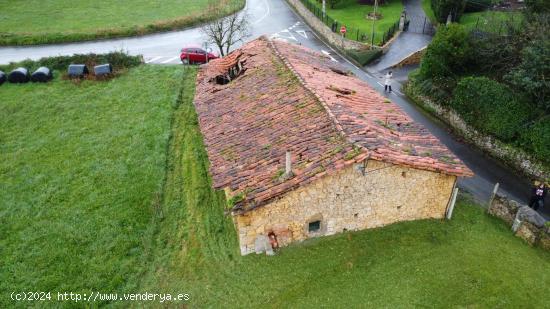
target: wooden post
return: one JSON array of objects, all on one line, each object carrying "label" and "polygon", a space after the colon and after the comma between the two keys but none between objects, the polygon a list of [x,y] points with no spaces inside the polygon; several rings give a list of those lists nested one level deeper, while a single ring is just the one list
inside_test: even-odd
[{"label": "wooden post", "polygon": [[499,187],[499,183],[496,183],[494,187],[493,191],[488,203],[488,209],[491,208],[493,201],[498,191]]},{"label": "wooden post", "polygon": [[453,192],[452,199],[451,197],[451,202],[447,211],[446,217],[449,221],[451,219],[455,204],[458,193],[458,188],[455,188]]}]

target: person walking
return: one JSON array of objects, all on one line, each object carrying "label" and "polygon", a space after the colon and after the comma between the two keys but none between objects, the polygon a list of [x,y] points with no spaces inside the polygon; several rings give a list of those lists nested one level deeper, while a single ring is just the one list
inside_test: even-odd
[{"label": "person walking", "polygon": [[385,76],[384,86],[384,90],[385,92],[389,90],[390,94],[392,91],[391,85],[392,81],[392,71],[389,71]]},{"label": "person walking", "polygon": [[537,183],[539,182],[535,182],[535,186],[533,187],[531,197],[529,203],[529,207],[537,211],[539,207],[543,208],[544,204],[544,200],[547,193],[547,189],[544,183],[543,182]]}]

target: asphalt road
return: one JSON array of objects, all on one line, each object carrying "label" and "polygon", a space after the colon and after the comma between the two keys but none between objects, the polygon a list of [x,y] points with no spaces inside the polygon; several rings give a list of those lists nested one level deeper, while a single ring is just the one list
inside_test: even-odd
[{"label": "asphalt road", "polygon": [[[518,175],[464,142],[458,137],[454,136],[444,124],[428,115],[411,103],[400,91],[400,85],[397,81],[394,86],[394,92],[386,95],[416,121],[422,124],[436,136],[474,171],[475,177],[458,180],[459,187],[471,193],[480,202],[488,201],[495,183],[500,183],[500,192],[525,203],[529,196],[530,188],[529,180]],[[26,47],[0,47],[0,63],[58,55],[68,55],[76,53],[103,53],[115,50],[124,50],[131,54],[142,54],[147,63],[174,64],[179,63],[178,54],[183,45],[201,45],[205,38],[197,28],[173,32],[156,34],[140,37],[80,43]],[[366,71],[352,64],[318,38],[302,19],[282,0],[249,0],[243,12],[249,15],[252,26],[251,40],[262,35],[302,45],[324,53],[351,71],[360,78],[383,94],[382,78],[383,72]],[[545,211],[547,218],[549,213],[547,204]],[[396,77],[401,74],[396,72]]]}]

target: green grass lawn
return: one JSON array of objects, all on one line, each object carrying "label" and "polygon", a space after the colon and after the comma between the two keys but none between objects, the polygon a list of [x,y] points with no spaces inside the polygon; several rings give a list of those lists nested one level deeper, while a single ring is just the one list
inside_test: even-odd
[{"label": "green grass lawn", "polygon": [[431,7],[431,0],[421,0],[422,7],[426,15],[430,20],[432,23],[437,24],[437,20],[434,13],[432,8]]},{"label": "green grass lawn", "polygon": [[[79,84],[57,78],[50,84],[1,85],[0,90],[0,277],[0,308],[10,308],[9,294],[13,291],[111,291],[115,292],[136,291],[143,268],[143,257],[148,250],[145,236],[161,199],[171,121],[178,91],[183,77],[181,67],[139,66],[110,81],[104,82],[84,81]],[[194,70],[189,76],[194,80]]]},{"label": "green grass lawn", "polygon": [[[327,15],[338,21],[339,24],[343,24],[348,28],[347,38],[358,41],[357,30],[359,30],[359,40],[362,41],[360,37],[364,34],[366,39],[365,42],[371,43],[373,21],[366,18],[367,14],[373,11],[373,6],[360,4],[355,0],[343,0],[332,10],[327,3]],[[374,40],[376,45],[381,43],[384,33],[396,23],[399,19],[403,10],[403,5],[401,1],[395,0],[390,0],[384,5],[380,5],[377,11],[382,14],[382,18],[375,21],[375,35]],[[322,7],[321,3],[314,1],[320,9]]]},{"label": "green grass lawn", "polygon": [[[136,35],[185,27],[234,11],[243,7],[245,0],[227,0],[214,2],[206,0],[92,0],[0,0],[0,45],[31,44],[54,43],[59,42],[89,40],[93,39]],[[210,7],[209,3],[216,3],[215,7]]]},{"label": "green grass lawn", "polygon": [[462,16],[459,23],[471,29],[478,28],[483,30],[497,33],[505,29],[504,24],[506,22],[511,22],[515,25],[518,25],[522,20],[523,16],[521,12],[513,12],[491,11],[485,11],[481,12],[466,13]]}]

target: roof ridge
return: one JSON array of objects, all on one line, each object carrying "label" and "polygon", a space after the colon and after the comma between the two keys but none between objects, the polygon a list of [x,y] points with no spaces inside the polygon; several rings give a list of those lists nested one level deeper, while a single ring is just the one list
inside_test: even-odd
[{"label": "roof ridge", "polygon": [[363,146],[359,144],[354,142],[345,132],[340,122],[328,106],[324,100],[320,96],[308,86],[300,74],[298,74],[290,62],[278,49],[273,40],[267,38],[268,45],[273,51],[274,53],[283,63],[297,79],[303,88],[307,90],[311,94],[312,94],[321,105],[331,121],[332,124],[341,136],[349,143],[354,146],[363,149],[370,157],[370,150]]}]

